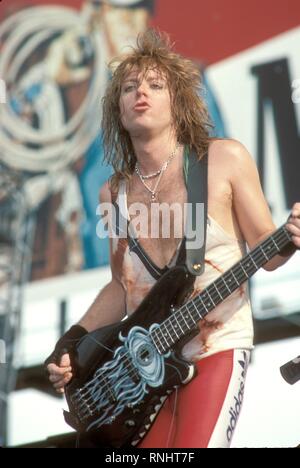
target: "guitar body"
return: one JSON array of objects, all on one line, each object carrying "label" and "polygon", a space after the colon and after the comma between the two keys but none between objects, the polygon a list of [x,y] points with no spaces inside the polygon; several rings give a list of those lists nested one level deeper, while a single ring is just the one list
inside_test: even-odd
[{"label": "guitar body", "polygon": [[99,446],[122,447],[137,445],[147,432],[167,397],[175,388],[191,380],[196,373],[194,365],[180,357],[180,351],[183,345],[199,332],[198,326],[172,349],[163,354],[159,353],[149,334],[172,313],[172,309],[183,304],[192,290],[195,277],[189,274],[185,266],[177,266],[170,270],[158,281],[133,314],[125,320],[99,329],[84,336],[77,346],[73,360],[74,377],[66,387],[66,396],[70,413],[65,412],[65,419],[76,430],[93,440]]},{"label": "guitar body", "polygon": [[123,447],[137,445],[146,434],[168,395],[177,387],[190,381],[196,373],[194,365],[180,357],[182,346],[199,332],[198,323],[213,309],[235,291],[263,265],[291,243],[291,235],[284,225],[275,232],[209,285],[195,297],[189,299],[195,279],[184,266],[177,266],[167,272],[154,286],[134,313],[126,320],[97,330],[84,336],[77,345],[74,356],[71,355],[72,366],[75,371],[74,377],[66,387],[66,396],[70,412],[65,412],[65,419],[74,428],[98,446]]}]

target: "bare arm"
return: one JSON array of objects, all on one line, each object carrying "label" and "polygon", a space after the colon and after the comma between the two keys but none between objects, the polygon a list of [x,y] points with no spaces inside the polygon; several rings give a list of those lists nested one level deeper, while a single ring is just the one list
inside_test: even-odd
[{"label": "bare arm", "polygon": [[[231,140],[226,142],[228,155],[227,156],[230,161],[230,179],[232,187],[234,207],[242,233],[249,247],[252,248],[263,240],[276,229],[267,203],[262,190],[258,172],[254,161],[244,146],[237,141]],[[293,208],[292,213],[295,217],[293,220],[294,227],[287,226],[294,235],[293,240],[294,244],[281,254],[277,255],[264,266],[266,270],[271,271],[284,264],[296,250],[300,243],[300,230],[297,230],[297,224],[300,229],[300,220],[295,219],[298,214],[300,215],[300,206],[297,202]]]},{"label": "bare arm", "polygon": [[[113,266],[113,262],[111,261],[111,268],[112,278],[110,282],[100,291],[95,300],[78,323],[82,327],[89,332],[101,327],[120,321],[124,317],[126,312],[125,293],[124,289]],[[73,375],[72,372],[70,357],[68,353],[62,356],[59,367],[54,363],[49,364],[47,367],[49,374],[49,378],[58,393],[62,393],[66,384],[70,381]],[[100,194],[100,202],[111,202],[110,192],[107,182],[102,188]],[[110,256],[112,260],[112,243],[110,239]]]},{"label": "bare arm", "polygon": [[106,325],[120,321],[125,315],[125,293],[123,287],[116,279],[113,278],[100,292],[93,303],[79,322],[79,324],[89,332]]},{"label": "bare arm", "polygon": [[[95,300],[78,323],[88,331],[92,331],[103,326],[111,324],[120,321],[125,315],[126,310],[125,301],[125,292],[116,272],[112,260],[112,242],[110,238],[110,262],[112,278],[110,282],[101,290]],[[111,193],[107,182],[101,187],[100,194],[100,203],[111,203]]]}]

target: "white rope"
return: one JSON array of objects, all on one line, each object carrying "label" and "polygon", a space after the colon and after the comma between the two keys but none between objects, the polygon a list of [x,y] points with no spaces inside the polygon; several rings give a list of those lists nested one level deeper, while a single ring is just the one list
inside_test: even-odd
[{"label": "white rope", "polygon": [[[88,23],[80,13],[70,8],[50,6],[51,7],[36,7],[24,9],[5,20],[0,27],[0,42],[4,43],[0,59],[0,76],[4,78],[7,84],[7,105],[0,105],[0,159],[9,166],[15,169],[37,172],[44,171],[50,172],[60,170],[64,168],[81,157],[100,131],[101,108],[100,104],[107,82],[106,55],[106,43],[101,30],[96,30],[86,33],[91,41],[94,55],[89,87],[85,98],[76,112],[69,120],[65,122],[60,94],[59,85],[53,80],[46,60],[32,66],[22,77],[20,71],[30,56],[48,39],[52,36],[70,31],[88,31]],[[22,95],[29,85],[34,83],[41,84],[44,90],[34,103],[34,112],[38,115],[40,128],[35,129],[12,109],[9,103],[14,96]],[[40,149],[32,148],[33,145],[40,145]]]}]

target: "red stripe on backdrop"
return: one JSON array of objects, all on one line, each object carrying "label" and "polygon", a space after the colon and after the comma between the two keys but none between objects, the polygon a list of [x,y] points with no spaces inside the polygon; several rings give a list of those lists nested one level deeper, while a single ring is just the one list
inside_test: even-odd
[{"label": "red stripe on backdrop", "polygon": [[288,30],[300,25],[300,0],[279,1],[275,0],[216,0],[212,1],[194,0],[157,0],[156,7],[156,12],[153,24],[170,34],[172,39],[176,42],[176,50],[190,57],[201,59],[208,64],[216,62]]},{"label": "red stripe on backdrop", "polygon": [[[155,14],[153,20],[153,25],[157,26],[162,30],[168,32],[176,43],[176,49],[185,55],[202,60],[208,64],[216,62],[300,25],[300,0],[294,0],[213,0],[156,0]],[[13,11],[19,6],[30,5],[45,5],[56,4],[69,6],[75,8],[80,8],[84,0],[3,0],[0,5],[0,15],[7,8]]]}]

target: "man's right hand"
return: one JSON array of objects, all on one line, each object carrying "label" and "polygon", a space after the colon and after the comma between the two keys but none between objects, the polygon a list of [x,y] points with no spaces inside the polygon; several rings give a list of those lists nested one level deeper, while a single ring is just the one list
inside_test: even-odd
[{"label": "man's right hand", "polygon": [[64,386],[72,379],[73,371],[71,365],[70,353],[72,353],[80,339],[88,333],[86,329],[77,324],[72,326],[57,342],[54,350],[51,354],[45,361],[44,365],[49,375],[49,379],[58,393],[64,393]]},{"label": "man's right hand", "polygon": [[47,370],[49,374],[49,379],[55,389],[59,393],[64,393],[64,388],[67,383],[69,383],[73,376],[72,371],[71,363],[69,354],[63,354],[61,358],[59,366],[54,363],[47,364]]}]

